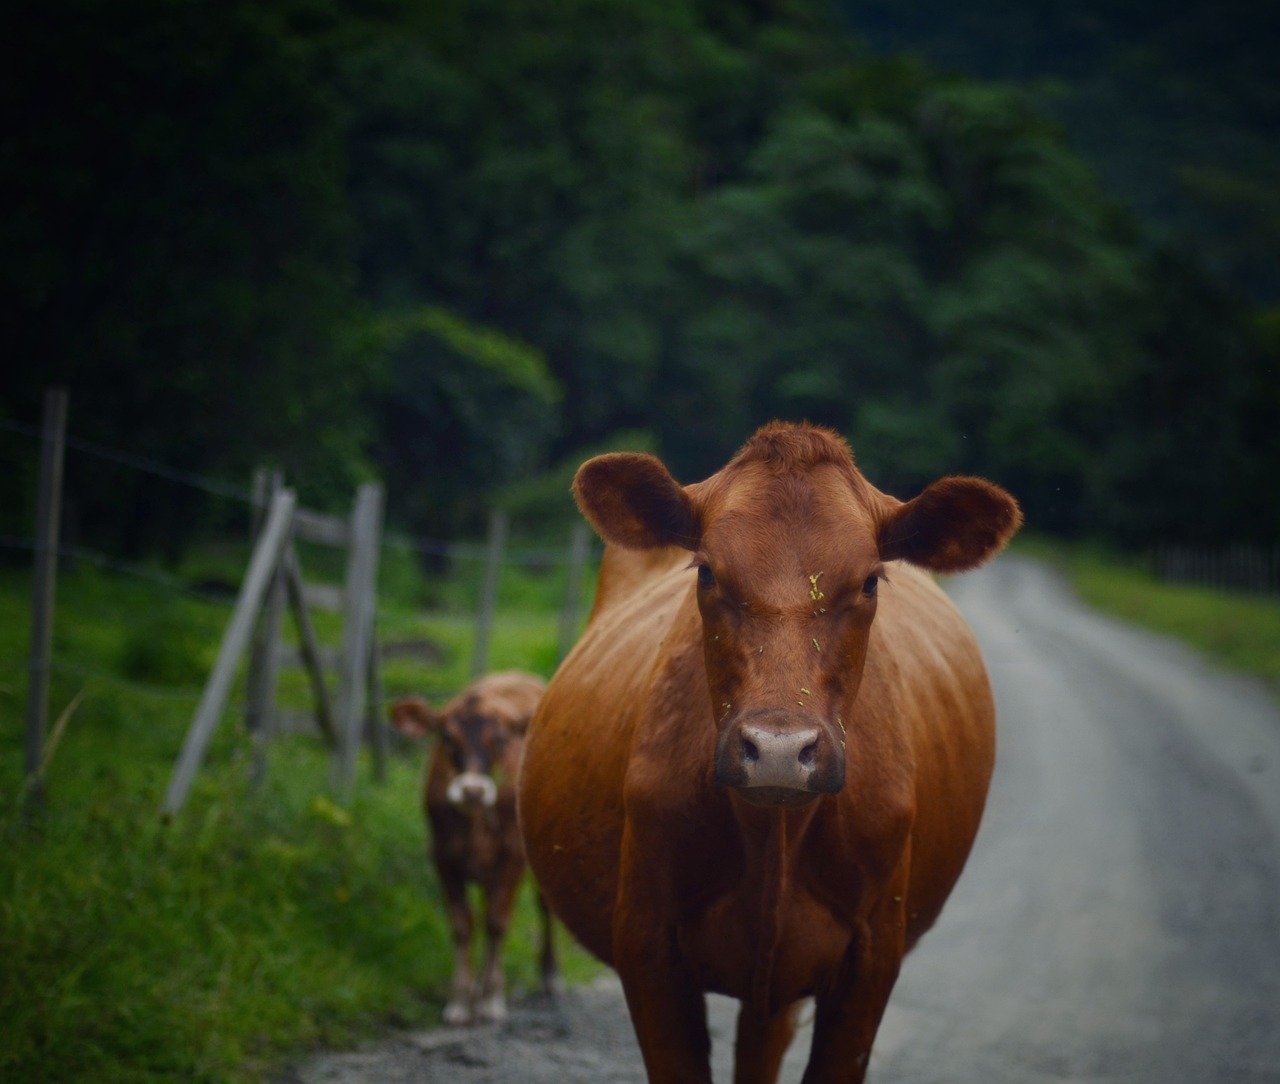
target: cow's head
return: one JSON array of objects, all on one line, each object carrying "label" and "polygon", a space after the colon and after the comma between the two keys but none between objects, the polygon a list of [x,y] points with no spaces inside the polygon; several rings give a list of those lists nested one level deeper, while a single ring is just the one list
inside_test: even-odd
[{"label": "cow's head", "polygon": [[841,789],[844,782],[845,713],[861,680],[871,628],[888,561],[901,560],[942,573],[973,568],[995,555],[1021,524],[1021,512],[1011,495],[984,479],[944,477],[906,503],[881,493],[858,472],[847,444],[830,430],[776,423],[760,430],[725,468],[702,483],[681,487],[656,457],[634,453],[605,454],[587,462],[579,470],[573,488],[582,511],[606,540],[625,548],[681,547],[691,552],[712,710],[717,724],[715,779],[757,805],[796,806]]},{"label": "cow's head", "polygon": [[513,710],[504,702],[485,698],[474,693],[466,693],[437,710],[420,697],[407,697],[397,700],[390,708],[391,719],[398,730],[411,737],[437,736],[451,777],[447,789],[448,801],[461,808],[476,810],[493,807],[497,800],[498,784],[496,777],[510,742],[523,736],[529,723],[530,712]]}]

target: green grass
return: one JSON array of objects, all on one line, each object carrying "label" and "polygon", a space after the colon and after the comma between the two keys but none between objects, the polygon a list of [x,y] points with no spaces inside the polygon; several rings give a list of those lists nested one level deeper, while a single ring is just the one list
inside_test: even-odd
[{"label": "green grass", "polygon": [[[24,574],[0,572],[0,1012],[0,1080],[253,1080],[309,1045],[351,1043],[390,1024],[422,1026],[438,1022],[452,957],[436,879],[428,864],[417,790],[423,747],[392,756],[386,785],[374,785],[366,762],[350,809],[329,797],[330,760],[319,740],[293,736],[272,744],[263,785],[250,786],[251,746],[237,709],[224,716],[187,805],[171,825],[162,824],[156,812],[230,608],[78,564],[60,577],[51,708],[54,718],[77,693],[85,692],[50,765],[47,811],[32,825],[20,817],[29,585]],[[438,666],[410,659],[387,664],[387,696],[415,690],[440,699],[466,683],[473,636],[463,585],[425,582],[407,558],[387,552],[383,581],[397,590],[379,603],[383,639],[418,637],[444,652]],[[555,637],[564,572],[506,571],[490,662],[549,672],[556,658]],[[536,910],[529,890],[524,891],[506,964],[513,990],[535,982]],[[560,934],[570,978],[595,974],[594,966]],[[295,674],[282,681],[281,701],[305,706],[308,686]],[[445,599],[453,609],[424,610],[427,598]],[[238,557],[221,560],[234,582]],[[337,637],[330,621],[321,636]]]},{"label": "green grass", "polygon": [[[252,749],[237,709],[224,716],[186,809],[168,826],[156,814],[230,608],[78,562],[60,577],[51,708],[55,718],[77,693],[85,693],[50,766],[48,810],[33,826],[20,817],[29,591],[24,573],[0,573],[0,1080],[255,1080],[308,1046],[350,1044],[388,1025],[425,1026],[439,1021],[452,954],[438,887],[426,859],[417,790],[423,747],[393,755],[386,786],[374,786],[365,763],[352,807],[338,807],[329,796],[330,760],[319,740],[294,736],[272,745],[262,786],[249,785]],[[1280,601],[1159,584],[1142,567],[1087,549],[1033,543],[1022,548],[1060,563],[1089,602],[1128,620],[1183,638],[1237,667],[1280,681]],[[467,682],[474,643],[473,613],[482,569],[473,559],[438,579],[424,578],[409,554],[386,547],[381,571],[380,636],[423,643],[423,657],[389,660],[383,677],[388,696],[415,691],[441,701]],[[490,668],[520,667],[548,674],[554,665],[564,569],[535,563],[504,569]],[[535,983],[536,910],[526,889],[516,919],[506,967],[514,990]],[[203,551],[182,572],[192,579],[237,581],[245,554],[235,546]],[[300,674],[282,677],[281,702],[305,707],[309,689]],[[595,965],[560,937],[570,978],[595,974]],[[322,638],[335,643],[340,630],[336,620],[319,614]],[[304,564],[314,575],[324,561],[304,554]]]},{"label": "green grass", "polygon": [[1065,572],[1082,599],[1095,608],[1158,633],[1175,637],[1235,670],[1261,677],[1280,690],[1280,597],[1170,583],[1157,579],[1142,560],[1122,557],[1093,546],[1050,543],[1038,538],[1018,541],[1017,549],[1055,564]]}]

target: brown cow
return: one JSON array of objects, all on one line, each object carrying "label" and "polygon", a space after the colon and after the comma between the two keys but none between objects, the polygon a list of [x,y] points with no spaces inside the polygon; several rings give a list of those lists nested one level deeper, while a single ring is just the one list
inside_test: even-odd
[{"label": "brown cow", "polygon": [[[399,730],[414,737],[436,734],[439,738],[423,773],[422,805],[431,829],[432,855],[446,899],[455,946],[455,965],[444,1019],[447,1024],[500,1022],[506,1015],[501,951],[526,862],[516,819],[514,782],[518,772],[526,728],[546,685],[541,679],[528,674],[507,671],[480,678],[437,711],[419,697],[400,698],[389,711]],[[466,886],[478,883],[485,893],[487,956],[478,983],[471,971],[472,914]],[[542,979],[549,991],[555,983],[556,968],[549,915],[539,895],[543,916]]]},{"label": "brown cow", "polygon": [[549,686],[531,727],[519,789],[522,830],[533,870],[554,911],[593,953],[617,968],[651,1081],[709,1081],[705,990],[739,998],[735,1081],[773,1081],[792,1036],[797,1001],[816,998],[815,1034],[805,1081],[860,1081],[903,956],[936,919],[966,860],[982,812],[994,757],[994,705],[979,650],[963,619],[923,569],[946,573],[970,569],[994,555],[1021,525],[1019,506],[1004,490],[977,478],[946,477],[905,504],[875,489],[856,468],[845,441],[823,429],[775,424],[761,429],[726,467],[704,482],[682,488],[651,455],[611,453],[586,462],[574,482],[579,506],[608,543],[588,629]]}]

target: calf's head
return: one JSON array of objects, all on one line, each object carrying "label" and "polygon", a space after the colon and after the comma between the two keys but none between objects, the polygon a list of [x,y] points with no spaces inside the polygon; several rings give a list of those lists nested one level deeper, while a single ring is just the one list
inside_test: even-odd
[{"label": "calf's head", "polygon": [[573,488],[581,510],[606,540],[625,548],[681,547],[691,552],[689,575],[695,579],[709,694],[717,729],[715,780],[756,805],[800,806],[844,786],[846,732],[844,716],[860,685],[871,628],[888,561],[903,560],[941,573],[973,569],[999,551],[1021,524],[1021,512],[1010,494],[981,478],[942,478],[905,503],[876,490],[856,468],[848,445],[836,434],[820,428],[775,423],[758,431],[725,468],[704,482],[681,487],[657,458],[640,453],[613,453],[593,458],[579,469]]},{"label": "calf's head", "polygon": [[493,807],[497,801],[498,783],[496,776],[511,742],[523,737],[529,721],[529,712],[512,710],[505,703],[488,701],[474,693],[464,693],[438,710],[419,697],[406,697],[398,700],[390,707],[390,715],[396,728],[410,737],[437,736],[440,743],[438,756],[443,757],[449,778],[446,794],[449,802],[462,809],[479,810]]}]

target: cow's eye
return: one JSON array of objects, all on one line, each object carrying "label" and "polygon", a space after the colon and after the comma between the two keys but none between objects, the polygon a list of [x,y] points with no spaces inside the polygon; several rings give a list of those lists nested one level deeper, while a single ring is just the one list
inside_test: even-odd
[{"label": "cow's eye", "polygon": [[873,597],[877,594],[879,578],[875,573],[866,578],[863,585],[863,591],[865,595]]},{"label": "cow's eye", "polygon": [[716,580],[714,574],[708,565],[701,563],[698,567],[698,585],[700,589],[708,590],[716,586]]}]

